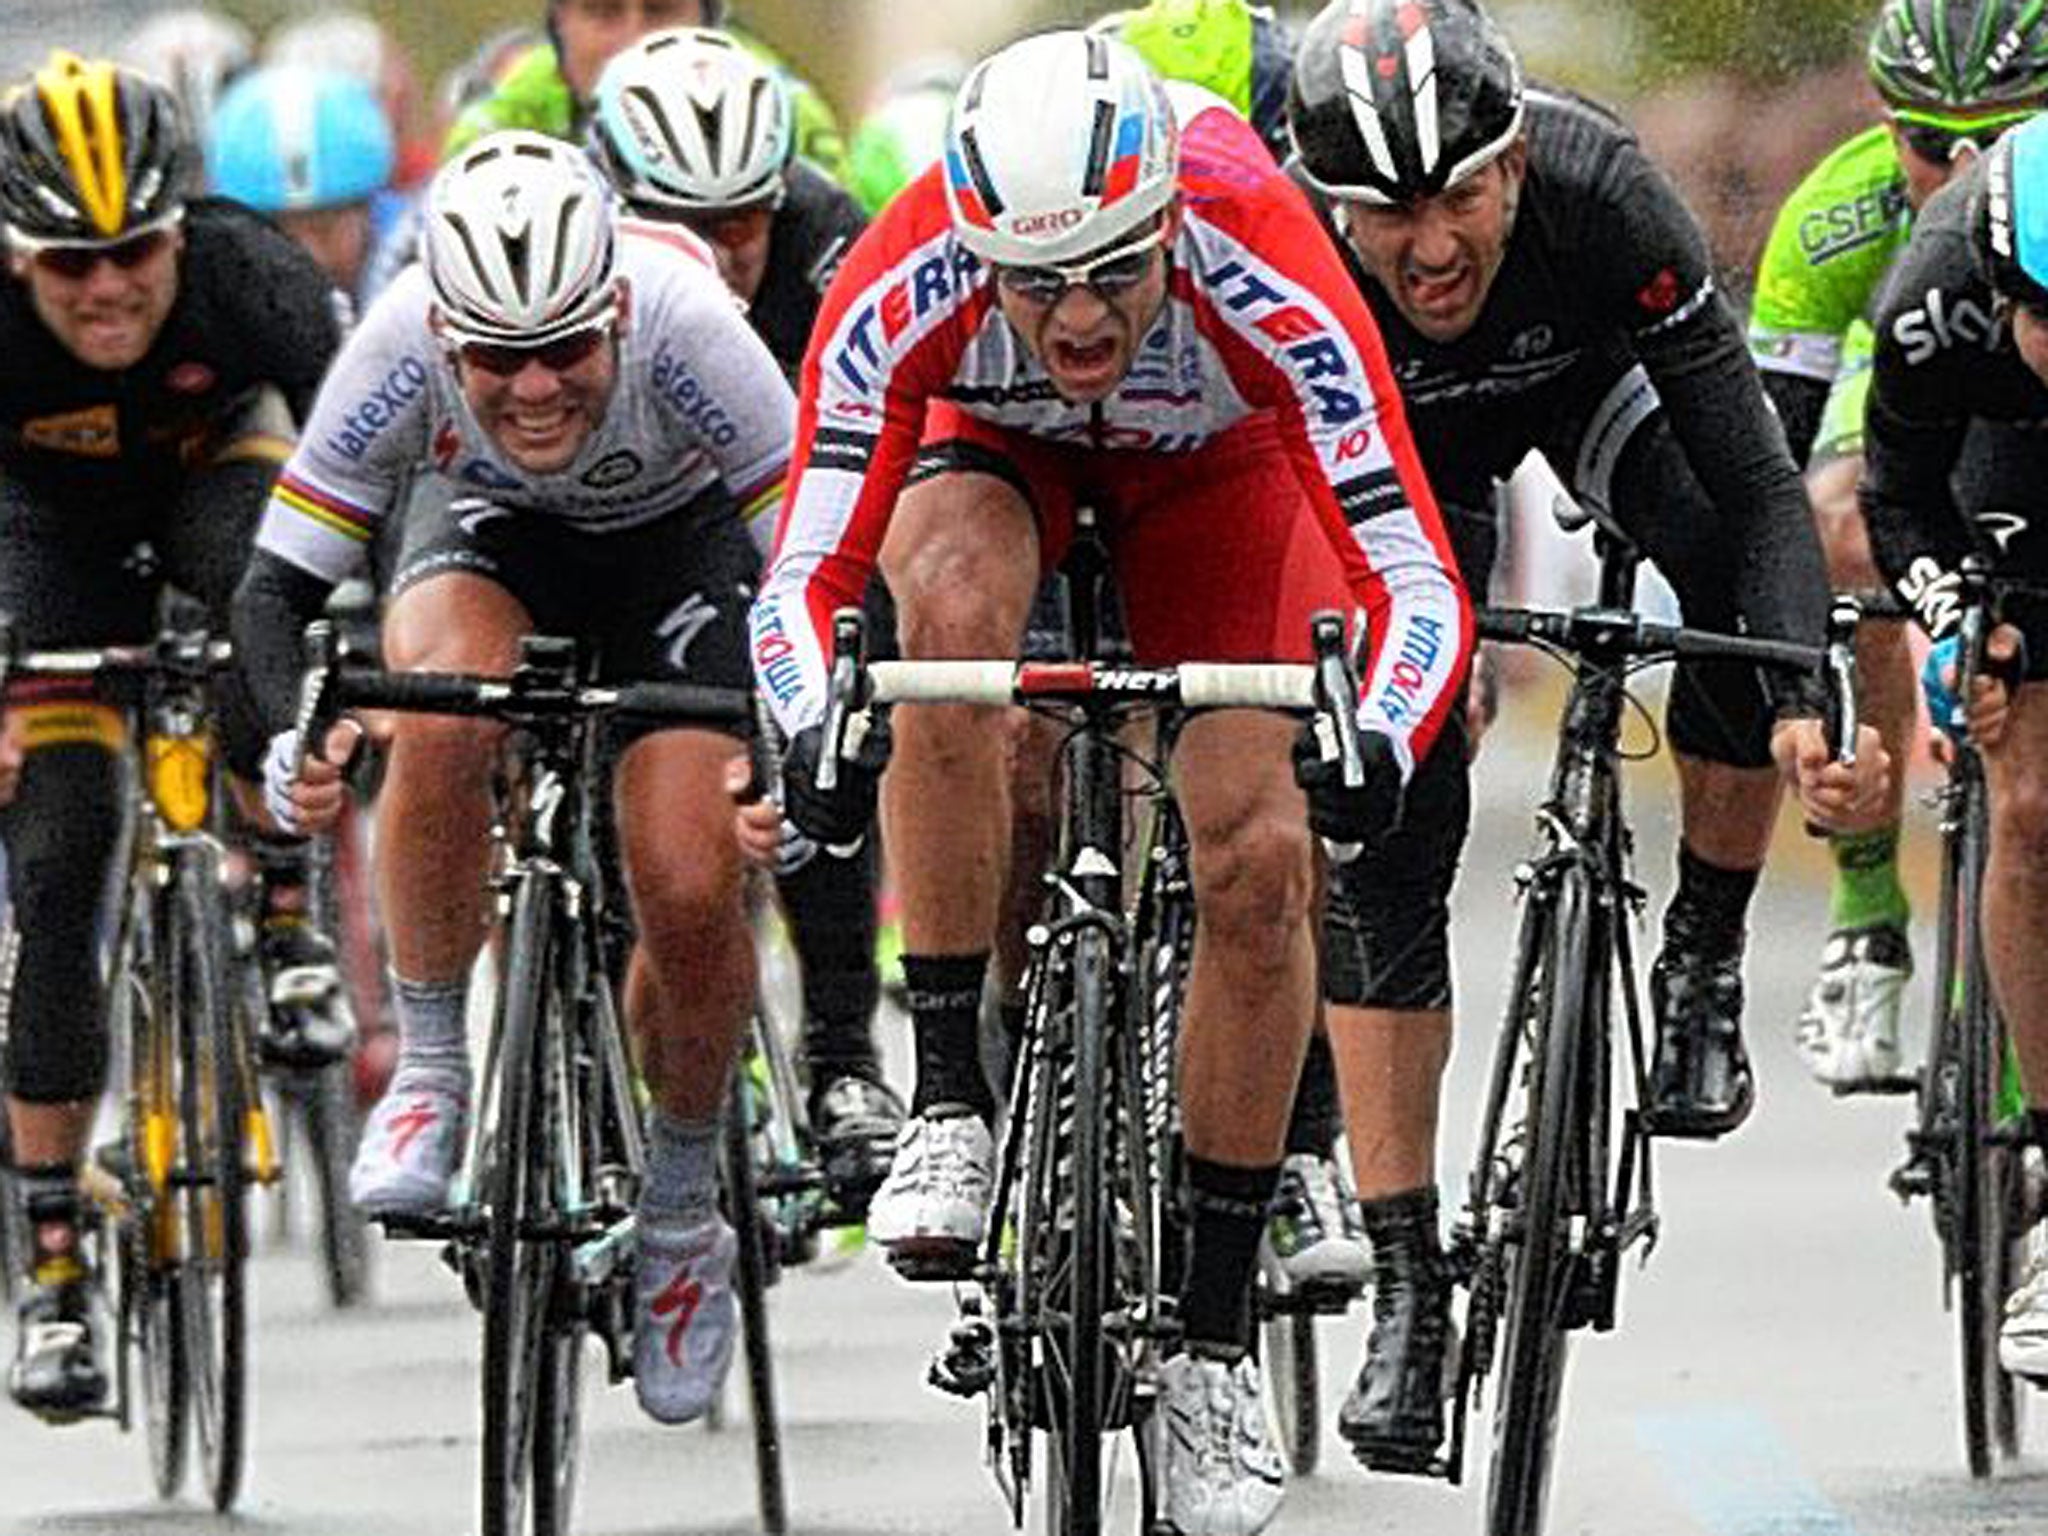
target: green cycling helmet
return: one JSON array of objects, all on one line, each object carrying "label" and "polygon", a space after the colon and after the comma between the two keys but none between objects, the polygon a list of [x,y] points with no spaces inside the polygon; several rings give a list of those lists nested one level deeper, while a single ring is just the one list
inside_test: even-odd
[{"label": "green cycling helmet", "polygon": [[1873,83],[1889,107],[1901,117],[1948,126],[1964,126],[1991,118],[2017,118],[2048,102],[2048,0],[1887,0],[1869,44],[1868,65]]}]

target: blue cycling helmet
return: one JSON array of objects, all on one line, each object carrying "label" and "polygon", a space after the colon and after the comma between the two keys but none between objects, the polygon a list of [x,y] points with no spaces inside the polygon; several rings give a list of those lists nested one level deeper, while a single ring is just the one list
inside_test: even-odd
[{"label": "blue cycling helmet", "polygon": [[2016,303],[2048,314],[2048,114],[2043,114],[2004,134],[1986,155],[1981,184],[1976,188],[1970,218],[1972,242],[1978,263],[1995,292]]},{"label": "blue cycling helmet", "polygon": [[353,75],[290,65],[270,65],[248,73],[227,91],[209,124],[205,162],[214,191],[267,213],[313,210],[359,202],[390,184],[396,152],[391,128],[371,88]]}]

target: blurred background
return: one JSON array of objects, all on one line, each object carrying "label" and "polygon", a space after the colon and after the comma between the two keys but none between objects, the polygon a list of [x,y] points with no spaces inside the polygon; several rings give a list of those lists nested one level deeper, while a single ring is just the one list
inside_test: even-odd
[{"label": "blurred background", "polygon": [[[1708,229],[1738,304],[1746,298],[1746,279],[1777,203],[1821,152],[1876,115],[1859,59],[1877,0],[1495,0],[1494,8],[1533,74],[1596,96],[1623,110],[1676,180]],[[734,0],[740,21],[783,51],[852,125],[889,72],[937,50],[973,55],[1028,29],[1089,20],[1113,7],[1065,0]],[[427,0],[424,4],[377,0],[356,7],[385,25],[409,54],[424,103],[437,78],[493,31],[541,20],[543,0]],[[11,79],[53,45],[103,49],[160,7],[145,0],[10,0],[0,11],[0,65]],[[325,7],[296,0],[232,0],[218,7],[258,32]],[[1282,4],[1280,13],[1298,20],[1314,7]]]}]

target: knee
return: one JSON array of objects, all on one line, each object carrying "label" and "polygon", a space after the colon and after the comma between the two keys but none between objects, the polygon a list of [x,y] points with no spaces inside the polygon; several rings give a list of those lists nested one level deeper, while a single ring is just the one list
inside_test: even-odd
[{"label": "knee", "polygon": [[2048,885],[2048,780],[2030,774],[2002,787],[1994,799],[1992,819],[1993,836],[2000,849],[2012,858],[2011,870],[2031,883]]},{"label": "knee", "polygon": [[1307,825],[1271,809],[1249,808],[1244,814],[1190,830],[1198,910],[1205,931],[1237,946],[1253,947],[1278,958],[1286,938],[1306,920],[1312,886],[1312,865]]},{"label": "knee", "polygon": [[427,714],[401,714],[395,717],[391,739],[393,772],[413,772],[430,776],[436,796],[486,795],[496,748],[503,735],[503,727],[493,722]]},{"label": "knee", "polygon": [[746,943],[739,865],[720,859],[664,860],[657,867],[636,872],[631,879],[633,913],[651,964],[666,975],[682,968],[701,976],[727,947]]}]

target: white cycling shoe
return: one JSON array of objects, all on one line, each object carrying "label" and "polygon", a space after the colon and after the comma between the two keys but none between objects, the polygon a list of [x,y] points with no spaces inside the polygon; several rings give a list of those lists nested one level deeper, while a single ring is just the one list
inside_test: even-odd
[{"label": "white cycling shoe", "polygon": [[1798,1050],[1815,1080],[1842,1093],[1896,1077],[1900,1068],[1899,1031],[1904,993],[1914,971],[1905,928],[1894,923],[1855,929],[1839,929],[1830,935],[1823,952],[1821,969],[1794,1033]]},{"label": "white cycling shoe", "polygon": [[1161,1369],[1162,1407],[1160,1431],[1164,1439],[1164,1515],[1179,1536],[1255,1536],[1270,1523],[1284,1499],[1285,1467],[1271,1437],[1257,1369],[1248,1355],[1232,1363],[1185,1353],[1168,1360]]},{"label": "white cycling shoe", "polygon": [[1370,1272],[1370,1256],[1355,1203],[1333,1161],[1311,1153],[1293,1153],[1284,1160],[1261,1241],[1261,1261],[1269,1274],[1277,1274],[1287,1288],[1338,1287],[1353,1291],[1363,1289]]},{"label": "white cycling shoe", "polygon": [[349,1178],[350,1199],[361,1212],[372,1217],[427,1215],[445,1211],[454,1174],[460,1162],[468,1107],[467,1094],[456,1086],[429,1078],[408,1082],[401,1073],[372,1111],[364,1127]]},{"label": "white cycling shoe", "polygon": [[992,1185],[994,1152],[991,1132],[976,1113],[944,1106],[906,1120],[898,1134],[889,1171],[868,1206],[867,1229],[870,1240],[897,1255],[969,1255],[984,1237]]},{"label": "white cycling shoe", "polygon": [[638,1228],[635,1267],[636,1312],[633,1339],[634,1382],[637,1399],[648,1416],[663,1424],[682,1424],[704,1416],[718,1396],[732,1360],[739,1315],[732,1280],[737,1250],[736,1233],[721,1217],[679,1230],[645,1224]]}]

